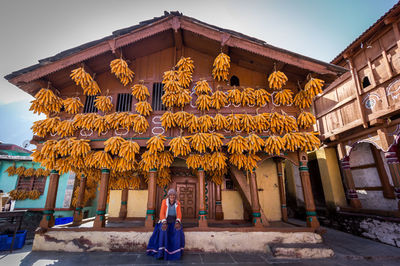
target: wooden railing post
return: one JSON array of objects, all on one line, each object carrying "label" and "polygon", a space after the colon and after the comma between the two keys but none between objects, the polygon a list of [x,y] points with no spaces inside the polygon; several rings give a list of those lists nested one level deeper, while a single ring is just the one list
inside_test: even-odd
[{"label": "wooden railing post", "polygon": [[320,226],[317,216],[311,185],[309,172],[307,164],[308,161],[307,154],[303,152],[299,152],[299,169],[302,186],[305,204],[307,220],[306,220],[308,228],[309,227],[316,228]]},{"label": "wooden railing post", "polygon": [[257,184],[255,168],[252,172],[251,170],[250,179],[250,191],[251,197],[253,224],[256,227],[263,227],[261,220],[260,204],[259,201]]},{"label": "wooden railing post", "polygon": [[279,190],[281,205],[282,220],[286,222],[288,221],[287,209],[286,202],[285,184],[284,179],[283,172],[283,168],[282,159],[280,158],[276,158],[275,160],[277,169],[278,181],[279,186]]},{"label": "wooden railing post", "polygon": [[127,214],[127,206],[128,198],[129,188],[125,188],[122,190],[121,197],[121,203],[119,215],[119,218],[124,219],[126,218]]},{"label": "wooden railing post", "polygon": [[355,186],[353,178],[350,167],[349,156],[345,156],[341,161],[341,165],[346,183],[347,185],[347,196],[350,202],[350,206],[357,209],[361,208],[362,206],[355,189]]},{"label": "wooden railing post", "polygon": [[45,206],[44,208],[42,220],[41,219],[40,226],[41,228],[46,229],[54,226],[55,222],[54,216],[54,212],[57,194],[58,188],[59,178],[60,176],[58,171],[56,170],[51,170],[49,183],[46,200]]},{"label": "wooden railing post", "polygon": [[83,174],[82,173],[80,180],[79,194],[78,195],[77,201],[74,212],[73,219],[73,225],[79,225],[82,223],[83,215],[84,199],[86,187],[86,183],[87,179],[85,175]]},{"label": "wooden railing post", "polygon": [[394,190],[395,194],[398,204],[398,209],[400,212],[400,164],[397,155],[397,145],[393,144],[385,154],[386,161],[387,161],[392,178],[394,186]]},{"label": "wooden railing post", "polygon": [[215,219],[218,220],[222,220],[224,219],[223,208],[222,210],[221,193],[221,185],[218,185],[216,183],[215,205]]},{"label": "wooden railing post", "polygon": [[205,201],[205,172],[203,168],[198,168],[198,175],[199,195],[199,221],[198,226],[201,227],[208,227],[207,214],[206,206]]},{"label": "wooden railing post", "polygon": [[154,169],[150,169],[149,173],[148,190],[148,196],[147,209],[146,214],[145,227],[150,229],[154,227],[155,214],[156,194],[156,188],[157,168],[152,168]]},{"label": "wooden railing post", "polygon": [[107,200],[108,188],[110,173],[110,169],[104,168],[102,169],[101,170],[101,177],[99,194],[98,199],[98,203],[97,207],[96,216],[93,225],[94,228],[98,228],[105,227],[105,222],[106,206]]}]

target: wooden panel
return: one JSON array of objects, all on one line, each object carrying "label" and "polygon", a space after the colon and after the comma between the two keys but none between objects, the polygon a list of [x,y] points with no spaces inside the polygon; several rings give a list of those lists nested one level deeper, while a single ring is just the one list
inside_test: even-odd
[{"label": "wooden panel", "polygon": [[396,43],[395,37],[393,29],[391,29],[385,33],[381,38],[381,43],[383,47],[386,51]]},{"label": "wooden panel", "polygon": [[389,62],[391,65],[391,66],[395,73],[400,73],[400,48],[396,46],[395,46],[388,51],[388,56]]},{"label": "wooden panel", "polygon": [[372,62],[373,72],[374,70],[374,75],[378,84],[383,83],[389,76],[386,69],[382,56],[380,56]]},{"label": "wooden panel", "polygon": [[363,67],[367,64],[366,58],[365,58],[364,54],[359,52],[358,54],[353,57],[354,67],[357,69],[359,69]]},{"label": "wooden panel", "polygon": [[359,119],[360,115],[359,110],[357,106],[357,102],[355,101],[353,101],[343,106],[340,110],[343,120],[343,124],[345,125]]},{"label": "wooden panel", "polygon": [[178,200],[180,201],[181,205],[182,214],[182,218],[195,218],[196,216],[196,191],[195,184],[183,183],[177,183],[177,188]]},{"label": "wooden panel", "polygon": [[339,122],[341,121],[339,110],[328,113],[325,117],[326,117],[326,122],[328,131],[332,131],[336,129],[341,127],[343,125]]},{"label": "wooden panel", "polygon": [[355,90],[353,82],[351,78],[349,78],[337,87],[337,95],[338,101],[341,101],[345,99],[354,95],[354,92]]},{"label": "wooden panel", "polygon": [[366,46],[370,48],[368,48],[364,49],[367,57],[372,61],[381,55],[381,49],[378,41],[377,40],[372,43],[372,44]]},{"label": "wooden panel", "polygon": [[324,111],[329,109],[338,103],[337,95],[336,94],[336,90],[333,90],[325,94],[318,98],[315,102],[316,112],[319,113],[324,112]]}]

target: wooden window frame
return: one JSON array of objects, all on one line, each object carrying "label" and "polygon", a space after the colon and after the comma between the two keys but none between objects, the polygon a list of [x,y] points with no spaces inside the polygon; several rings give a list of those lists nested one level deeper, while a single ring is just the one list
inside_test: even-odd
[{"label": "wooden window frame", "polygon": [[[23,190],[27,191],[38,190],[40,193],[40,195],[43,195],[45,190],[46,180],[47,177],[43,176],[44,177],[39,177],[33,176],[27,177],[19,176],[17,181],[16,188],[14,189],[19,190]],[[43,178],[42,184],[43,183],[42,189],[38,189],[34,186],[35,184],[35,180],[39,178]],[[20,183],[22,179],[30,179],[30,184],[28,188],[24,187],[20,187]]]}]

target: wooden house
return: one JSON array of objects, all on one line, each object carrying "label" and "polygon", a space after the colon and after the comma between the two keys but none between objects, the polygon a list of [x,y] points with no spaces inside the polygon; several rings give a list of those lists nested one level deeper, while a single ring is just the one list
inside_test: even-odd
[{"label": "wooden house", "polygon": [[[84,95],[81,87],[76,85],[70,77],[71,71],[80,67],[94,77],[101,89],[101,95],[111,97],[113,106],[111,112],[135,112],[136,99],[131,94],[131,85],[141,83],[149,89],[148,101],[153,111],[146,118],[149,125],[148,129],[139,133],[131,129],[112,129],[101,132],[80,128],[73,133],[74,138],[90,140],[90,150],[103,150],[105,141],[118,135],[126,140],[137,142],[141,149],[140,154],[147,150],[149,139],[160,134],[166,137],[165,150],[168,150],[170,141],[181,134],[185,136],[192,135],[187,130],[178,128],[166,129],[162,126],[161,117],[167,111],[162,101],[164,72],[171,70],[182,57],[193,59],[195,68],[189,87],[192,99],[187,106],[170,108],[172,112],[184,111],[199,116],[206,115],[215,116],[218,112],[224,116],[232,114],[243,114],[276,113],[297,118],[301,110],[293,105],[276,105],[271,98],[268,103],[259,106],[227,103],[218,111],[213,108],[201,112],[196,105],[197,96],[194,89],[198,81],[206,80],[214,93],[217,89],[226,92],[234,88],[242,90],[248,88],[259,89],[264,88],[274,97],[274,91],[268,86],[268,75],[275,71],[280,71],[286,74],[288,81],[284,87],[296,94],[306,83],[309,75],[325,81],[325,86],[329,86],[337,77],[345,72],[344,68],[326,63],[269,45],[265,42],[234,31],[220,28],[183,15],[177,12],[167,13],[163,16],[145,21],[135,26],[115,31],[109,36],[60,53],[42,60],[36,65],[12,73],[4,77],[10,82],[31,95],[36,95],[41,88],[48,88],[61,98],[77,97],[84,105],[79,112],[104,114],[95,108],[94,101],[97,96]],[[170,168],[170,181],[163,187],[156,185],[158,169],[152,168],[145,174],[147,182],[142,177],[137,189],[123,189],[111,190],[106,211],[107,194],[111,169],[102,167],[97,212],[93,230],[105,226],[105,215],[108,210],[108,220],[135,218],[145,222],[145,228],[151,229],[158,218],[159,206],[166,190],[171,187],[176,188],[183,207],[183,220],[195,222],[201,228],[205,228],[218,221],[251,221],[256,228],[273,228],[274,222],[287,221],[283,167],[283,161],[299,167],[307,212],[307,223],[314,231],[318,226],[308,174],[307,153],[303,150],[288,151],[283,148],[279,153],[269,154],[262,151],[257,154],[261,159],[252,171],[242,171],[228,162],[228,171],[221,185],[216,184],[201,166],[193,171],[188,169],[185,156],[176,156]],[[122,57],[135,73],[133,82],[125,87],[110,70],[110,62]],[[53,196],[48,196],[41,228],[52,228],[52,214],[59,175],[57,169],[51,169],[50,186]],[[222,52],[229,56],[231,62],[228,79],[224,81],[216,81],[212,75],[214,58]],[[245,137],[250,133],[225,130],[216,130],[224,136],[222,150],[226,152],[226,145],[237,135]],[[43,137],[35,136],[32,141],[40,149],[45,145],[45,141],[62,139],[58,134],[47,134]],[[79,224],[81,220],[80,206],[77,206],[74,223]],[[61,111],[58,115],[63,121],[75,117]],[[267,130],[256,134],[266,139],[272,134]],[[82,176],[80,189],[84,192],[85,180],[91,176]],[[313,129],[301,130],[308,133]]]},{"label": "wooden house", "polygon": [[[399,76],[400,36],[399,26],[400,16],[400,5],[398,3],[333,59],[332,63],[351,70],[342,75],[326,88],[322,94],[315,99],[315,109],[318,127],[321,133],[321,137],[326,148],[317,152],[315,157],[318,161],[325,193],[325,200],[332,206],[339,206],[348,211],[378,214],[386,216],[398,216],[400,209],[399,145],[400,119],[399,98],[400,82]],[[344,182],[341,181],[340,174],[335,168],[336,152],[339,159]],[[351,209],[347,208],[346,197]]]}]

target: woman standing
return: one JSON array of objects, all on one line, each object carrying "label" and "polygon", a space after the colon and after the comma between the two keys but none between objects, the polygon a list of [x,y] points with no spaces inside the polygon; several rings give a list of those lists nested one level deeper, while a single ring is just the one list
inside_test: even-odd
[{"label": "woman standing", "polygon": [[182,228],[181,221],[182,218],[180,202],[176,200],[176,192],[173,188],[168,191],[168,197],[162,201],[160,215],[160,220],[155,227],[147,248],[147,254],[153,256],[158,259],[164,258],[166,260],[174,260],[178,259],[182,256],[185,242],[184,235]]}]

